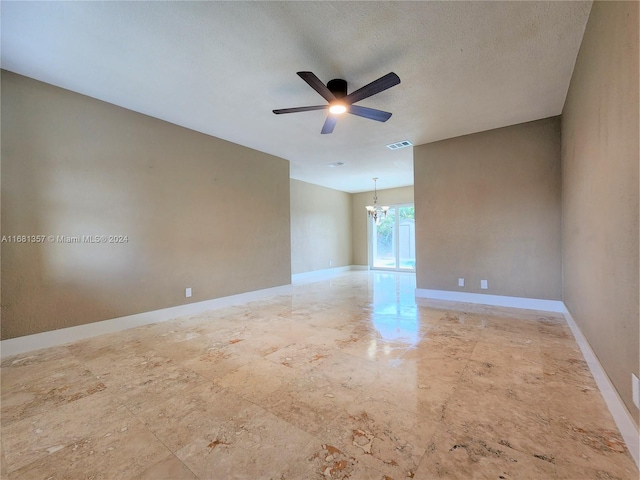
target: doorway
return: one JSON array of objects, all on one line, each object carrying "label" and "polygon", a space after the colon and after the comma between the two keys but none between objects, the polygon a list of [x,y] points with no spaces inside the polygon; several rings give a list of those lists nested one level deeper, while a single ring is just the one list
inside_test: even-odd
[{"label": "doorway", "polygon": [[415,271],[415,209],[413,204],[391,205],[386,216],[378,219],[378,223],[369,218],[370,246],[370,269],[405,271]]}]

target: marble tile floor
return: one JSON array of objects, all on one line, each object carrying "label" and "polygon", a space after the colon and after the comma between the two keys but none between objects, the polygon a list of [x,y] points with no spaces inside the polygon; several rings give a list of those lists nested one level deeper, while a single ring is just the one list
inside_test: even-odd
[{"label": "marble tile floor", "polygon": [[129,330],[5,359],[1,367],[1,479],[172,479],[275,479],[425,480],[430,479],[638,479],[638,473],[562,315],[456,303],[414,300],[415,277],[408,274],[348,272],[330,280],[294,286],[293,294]]}]

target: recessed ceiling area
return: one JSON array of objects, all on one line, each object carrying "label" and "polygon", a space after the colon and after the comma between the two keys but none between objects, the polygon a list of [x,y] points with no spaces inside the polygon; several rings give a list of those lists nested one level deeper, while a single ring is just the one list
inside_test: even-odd
[{"label": "recessed ceiling area", "polygon": [[[413,184],[413,160],[411,147],[391,151],[386,145],[407,139],[415,145],[557,115],[561,112],[592,2],[87,2],[2,2],[2,68],[289,160],[292,178],[352,193],[371,190],[372,177],[379,177],[378,187],[382,189]],[[320,111],[274,116],[273,109],[325,103],[323,99],[295,74],[299,71],[312,71],[325,83],[334,78],[346,79],[350,92],[392,71],[399,75],[402,83],[358,104],[394,113],[385,124],[349,115],[341,117],[332,135],[319,134],[327,113]]]}]

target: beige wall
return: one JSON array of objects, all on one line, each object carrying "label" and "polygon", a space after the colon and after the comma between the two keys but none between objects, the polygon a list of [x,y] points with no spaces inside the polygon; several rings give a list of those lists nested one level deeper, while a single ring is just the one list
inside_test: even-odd
[{"label": "beige wall", "polygon": [[[368,216],[365,207],[373,204],[373,199],[374,191],[352,194],[353,241],[353,265],[368,265],[368,237],[367,222]],[[414,203],[414,190],[412,186],[398,188],[378,190],[378,205],[392,205]]]},{"label": "beige wall", "polygon": [[[7,235],[127,235],[127,244],[2,244],[2,338],[4,339],[290,283],[289,165],[287,161],[4,71],[2,75],[2,234]],[[184,287],[193,287],[193,298],[185,299]]]},{"label": "beige wall", "polygon": [[290,183],[291,193],[291,268],[293,274],[338,267],[350,265],[352,256],[351,194],[292,179]]},{"label": "beige wall", "polygon": [[632,402],[631,373],[640,374],[639,311],[639,226],[638,191],[639,148],[638,43],[638,2],[594,2],[574,71],[562,116],[562,179],[564,301],[634,418],[638,421],[638,411]]},{"label": "beige wall", "polygon": [[[414,181],[415,185],[417,288],[447,290],[555,300],[561,299],[560,122],[556,117],[465,136],[414,147]],[[481,279],[488,280],[488,290],[480,290]],[[458,277],[465,277],[465,287],[457,287]]]}]

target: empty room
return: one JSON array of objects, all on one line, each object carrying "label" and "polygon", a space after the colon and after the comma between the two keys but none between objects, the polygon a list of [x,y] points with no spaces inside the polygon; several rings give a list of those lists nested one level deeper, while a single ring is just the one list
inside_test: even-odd
[{"label": "empty room", "polygon": [[638,480],[640,459],[639,24],[639,1],[419,1],[415,2],[287,1],[1,1],[0,272],[0,477],[4,480],[136,479],[159,480],[384,480],[487,479]]}]

